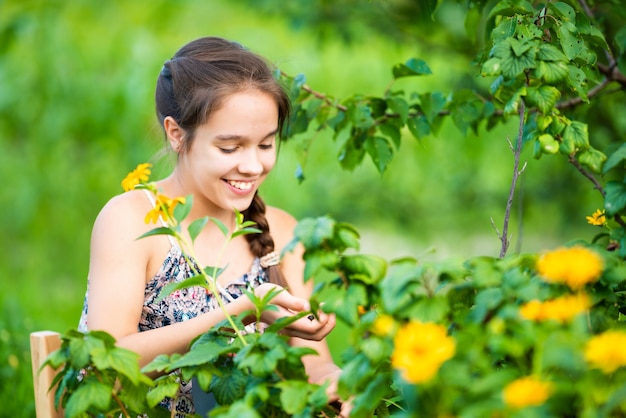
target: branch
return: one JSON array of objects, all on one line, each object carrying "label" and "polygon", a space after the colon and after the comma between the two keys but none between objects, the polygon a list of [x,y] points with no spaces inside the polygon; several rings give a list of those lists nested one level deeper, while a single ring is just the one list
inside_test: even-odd
[{"label": "branch", "polygon": [[[568,160],[581,174],[592,182],[594,186],[601,194],[604,198],[606,196],[606,192],[600,183],[589,171],[585,170],[575,157],[575,151],[569,155]],[[626,223],[619,214],[615,214],[613,218],[620,225],[624,228],[626,228]]]},{"label": "branch", "polygon": [[[520,170],[519,165],[523,138],[525,110],[525,101],[522,99],[519,106],[519,115],[520,119],[516,146],[514,150],[514,163],[513,176],[510,189],[505,211],[502,234],[499,236],[501,243],[500,258],[503,258],[506,254],[509,246],[508,229],[513,201],[517,182],[526,165]],[[513,148],[511,144],[509,145]]]}]

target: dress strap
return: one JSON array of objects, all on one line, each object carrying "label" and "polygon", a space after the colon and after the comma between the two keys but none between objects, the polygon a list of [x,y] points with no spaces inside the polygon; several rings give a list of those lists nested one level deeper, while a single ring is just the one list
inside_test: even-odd
[{"label": "dress strap", "polygon": [[[146,195],[152,206],[152,207],[156,207],[156,202],[152,192],[146,189],[143,189]],[[159,215],[158,219],[161,225],[161,226],[165,227],[169,226],[167,224],[160,215]],[[176,243],[174,239],[171,235],[167,235],[167,237],[173,247]]]}]

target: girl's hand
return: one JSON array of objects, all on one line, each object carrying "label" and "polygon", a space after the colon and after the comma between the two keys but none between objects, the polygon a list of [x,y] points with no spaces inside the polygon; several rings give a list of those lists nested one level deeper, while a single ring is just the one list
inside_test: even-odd
[{"label": "girl's hand", "polygon": [[[262,315],[262,321],[269,324],[273,323],[283,317],[292,316],[299,313],[310,311],[310,306],[307,300],[292,295],[283,288],[277,285],[268,283],[264,283],[255,289],[257,296],[262,296],[274,289],[282,290],[278,294],[271,299],[271,305],[277,306],[278,310],[265,310]],[[316,319],[313,315],[301,318],[283,328],[282,333],[291,337],[296,337],[309,340],[320,341],[334,328],[336,321],[335,316],[319,312]]]}]

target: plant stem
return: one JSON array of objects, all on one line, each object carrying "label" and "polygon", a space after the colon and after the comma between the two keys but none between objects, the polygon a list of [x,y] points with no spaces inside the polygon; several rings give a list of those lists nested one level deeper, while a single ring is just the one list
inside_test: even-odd
[{"label": "plant stem", "polygon": [[499,257],[503,258],[506,254],[509,246],[508,229],[515,190],[518,179],[521,173],[519,169],[519,165],[522,146],[525,112],[525,101],[522,99],[519,106],[519,115],[520,119],[516,146],[514,149],[514,161],[513,176],[504,215],[503,228],[500,236],[501,244],[501,248]]}]

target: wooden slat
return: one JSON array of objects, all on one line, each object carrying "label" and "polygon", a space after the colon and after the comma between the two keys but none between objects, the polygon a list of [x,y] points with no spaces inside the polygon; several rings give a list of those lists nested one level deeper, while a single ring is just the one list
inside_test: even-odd
[{"label": "wooden slat", "polygon": [[38,331],[30,334],[31,357],[33,373],[34,392],[37,418],[63,418],[63,412],[55,410],[54,405],[54,387],[51,391],[49,388],[55,376],[55,371],[49,366],[39,371],[42,364],[50,353],[60,348],[61,342],[60,334],[52,331]]}]

